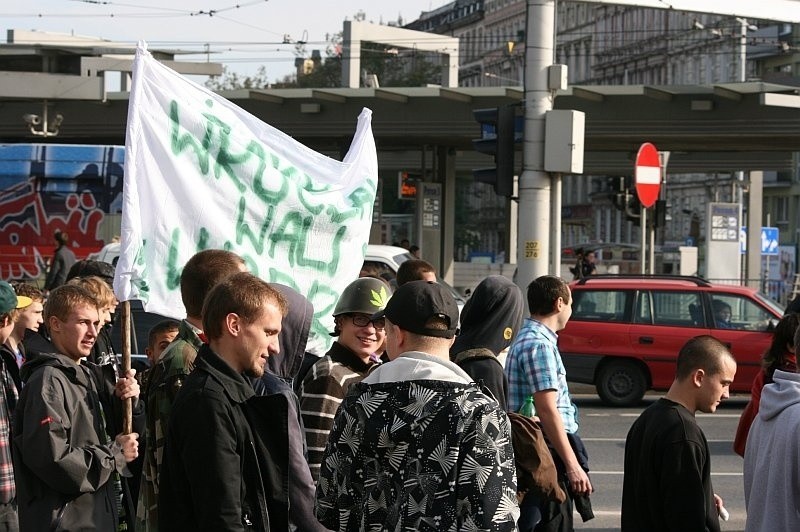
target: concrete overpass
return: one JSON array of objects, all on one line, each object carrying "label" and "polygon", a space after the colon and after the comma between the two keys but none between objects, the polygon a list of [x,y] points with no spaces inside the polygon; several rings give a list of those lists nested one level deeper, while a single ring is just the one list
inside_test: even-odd
[{"label": "concrete overpass", "polygon": [[[675,173],[747,170],[789,170],[792,166],[792,151],[800,147],[800,88],[757,82],[705,86],[577,86],[556,95],[555,109],[576,109],[586,113],[585,174],[631,173],[633,155],[644,140],[653,142],[660,150],[671,150],[670,171]],[[491,88],[430,88],[290,89],[226,91],[221,94],[263,120],[318,150],[335,156],[347,148],[361,107],[370,107],[374,113],[373,125],[382,169],[413,169],[420,158],[417,154],[423,146],[455,150],[456,170],[460,173],[486,164],[487,158],[472,151],[471,140],[480,134],[471,110],[519,102],[523,94],[521,87]],[[128,93],[107,93],[104,99],[81,99],[59,98],[56,90],[48,96],[51,112],[64,116],[58,135],[47,142],[124,144]],[[42,100],[4,94],[6,85],[0,83],[0,143],[35,142],[22,116],[41,111]],[[36,95],[43,100],[48,94],[39,90]]]},{"label": "concrete overpass", "polygon": [[[753,82],[710,86],[621,86],[575,87],[556,95],[555,108],[580,110],[586,112],[585,174],[631,174],[634,154],[643,141],[652,141],[659,149],[671,151],[670,173],[729,172],[740,170],[792,170],[792,151],[800,147],[800,98],[797,87]],[[394,178],[397,170],[426,170],[433,180],[442,183],[442,222],[437,256],[443,259],[437,265],[443,277],[452,281],[455,182],[457,177],[471,178],[470,169],[487,165],[487,157],[473,152],[471,141],[480,135],[472,114],[473,109],[517,103],[524,97],[522,87],[488,88],[368,88],[239,90],[221,94],[269,124],[288,133],[311,148],[337,158],[347,150],[361,107],[373,109],[373,129],[379,153],[380,172],[383,179]],[[34,98],[22,96],[16,84],[14,94],[3,93],[8,84],[0,83],[0,143],[34,142],[124,144],[128,101],[128,92],[107,93],[101,97],[78,99],[59,93],[59,85],[37,87]],[[44,139],[32,135],[22,115],[40,112],[43,99],[49,100],[51,112],[63,115],[58,135]],[[2,71],[0,80],[15,74]]]}]

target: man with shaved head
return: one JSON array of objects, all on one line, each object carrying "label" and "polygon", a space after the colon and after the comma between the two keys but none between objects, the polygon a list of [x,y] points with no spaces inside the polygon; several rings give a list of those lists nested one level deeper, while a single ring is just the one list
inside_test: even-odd
[{"label": "man with shaved head", "polygon": [[713,413],[722,400],[726,399],[737,368],[736,362],[726,346],[713,337],[705,335],[693,338],[687,342],[678,354],[675,380],[666,395],[648,407],[632,425],[626,439],[621,523],[623,531],[656,531],[667,530],[720,531],[719,516],[723,500],[713,492],[710,469],[710,453],[706,438],[695,419],[695,412]]}]

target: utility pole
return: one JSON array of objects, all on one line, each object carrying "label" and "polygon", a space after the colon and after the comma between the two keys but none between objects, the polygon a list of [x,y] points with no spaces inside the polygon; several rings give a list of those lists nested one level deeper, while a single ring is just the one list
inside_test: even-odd
[{"label": "utility pole", "polygon": [[524,88],[524,111],[525,115],[522,173],[519,178],[518,194],[519,202],[518,213],[517,284],[524,291],[532,280],[542,275],[550,274],[559,275],[558,271],[550,271],[551,260],[550,237],[551,232],[560,231],[560,211],[553,207],[551,216],[551,201],[552,179],[544,168],[545,113],[553,108],[554,91],[549,90],[548,79],[548,69],[554,62],[555,22],[555,0],[526,0],[526,38]]},{"label": "utility pole", "polygon": [[[756,288],[760,287],[761,269],[761,256],[760,237],[762,224],[763,172],[749,172],[748,199],[747,219],[746,224],[748,228],[747,245],[747,252],[744,259],[744,266],[741,270],[745,283]],[[739,53],[739,81],[743,83],[747,81],[747,31],[757,31],[757,27],[744,18],[736,17],[736,21],[740,26]],[[744,193],[745,177],[743,171],[737,171],[738,189],[738,201],[740,209],[744,210]]]}]

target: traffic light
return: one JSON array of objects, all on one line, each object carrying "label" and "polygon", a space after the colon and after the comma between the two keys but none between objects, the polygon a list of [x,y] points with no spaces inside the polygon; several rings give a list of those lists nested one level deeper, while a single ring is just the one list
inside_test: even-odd
[{"label": "traffic light", "polygon": [[474,118],[481,126],[481,138],[473,140],[473,145],[476,151],[487,154],[494,155],[495,166],[473,170],[473,176],[476,181],[493,185],[496,194],[500,196],[511,197],[513,193],[515,131],[515,106],[502,106],[497,108],[479,109],[473,111]]},{"label": "traffic light", "polygon": [[623,212],[626,220],[633,223],[636,227],[640,225],[641,217],[641,210],[642,206],[638,197],[635,193],[629,195],[628,201],[626,207]]},{"label": "traffic light", "polygon": [[639,225],[641,216],[640,217],[641,204],[637,196],[633,190],[633,180],[631,176],[609,177],[607,184],[609,192],[609,196],[612,203],[616,208],[622,211],[626,220],[631,222],[635,225]]},{"label": "traffic light", "polygon": [[654,218],[653,222],[655,227],[665,227],[667,220],[672,218],[669,215],[669,210],[670,206],[666,200],[660,199],[655,201],[654,208]]}]

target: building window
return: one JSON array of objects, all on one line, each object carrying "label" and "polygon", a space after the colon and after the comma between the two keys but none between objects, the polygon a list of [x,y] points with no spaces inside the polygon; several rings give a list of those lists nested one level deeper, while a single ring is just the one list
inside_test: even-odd
[{"label": "building window", "polygon": [[774,206],[773,212],[775,213],[775,224],[788,224],[789,220],[789,198],[785,196],[781,197],[777,197],[773,198]]}]

